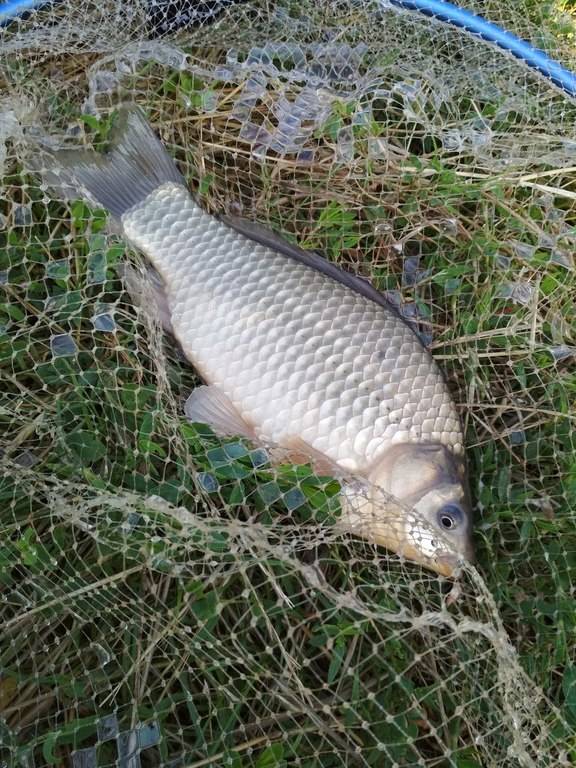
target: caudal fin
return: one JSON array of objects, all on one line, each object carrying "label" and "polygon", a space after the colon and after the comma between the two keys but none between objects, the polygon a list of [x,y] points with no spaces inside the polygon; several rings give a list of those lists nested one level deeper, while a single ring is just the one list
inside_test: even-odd
[{"label": "caudal fin", "polygon": [[81,150],[64,150],[53,153],[51,166],[46,174],[50,184],[50,177],[63,180],[77,190],[81,196],[87,193],[91,200],[106,209],[118,219],[128,210],[142,201],[158,187],[168,182],[185,185],[183,178],[163,146],[150,127],[139,107],[122,107],[116,125],[113,130],[112,149],[105,154]]}]

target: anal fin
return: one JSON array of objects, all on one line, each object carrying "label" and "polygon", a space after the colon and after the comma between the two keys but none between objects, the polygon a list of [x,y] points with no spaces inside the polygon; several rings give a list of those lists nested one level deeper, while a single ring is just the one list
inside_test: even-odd
[{"label": "anal fin", "polygon": [[304,440],[297,436],[291,436],[282,440],[278,446],[271,450],[271,454],[274,462],[280,463],[311,464],[315,472],[320,475],[326,475],[336,477],[342,476],[346,472],[336,462],[321,452],[311,446]]}]

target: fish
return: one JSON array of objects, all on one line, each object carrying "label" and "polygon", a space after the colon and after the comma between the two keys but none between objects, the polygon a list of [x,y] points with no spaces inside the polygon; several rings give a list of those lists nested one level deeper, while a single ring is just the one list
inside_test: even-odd
[{"label": "fish", "polygon": [[277,447],[285,461],[310,463],[316,471],[341,478],[341,512],[337,528],[381,546],[448,578],[474,559],[471,505],[462,424],[442,371],[415,332],[372,283],[335,265],[318,253],[304,249],[255,222],[227,214],[211,215],[199,204],[140,108],[130,104],[120,109],[111,148],[104,154],[88,150],[55,150],[45,170],[46,178],[56,175],[71,195],[78,195],[107,210],[124,238],[143,255],[158,277],[151,287],[165,324],[204,383],[192,392],[183,409],[188,420],[210,425],[217,434],[241,436],[261,445]]}]

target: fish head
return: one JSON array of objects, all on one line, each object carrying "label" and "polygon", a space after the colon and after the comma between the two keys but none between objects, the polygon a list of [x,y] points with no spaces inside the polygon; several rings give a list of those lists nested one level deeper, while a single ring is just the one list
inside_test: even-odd
[{"label": "fish head", "polygon": [[343,514],[346,528],[442,575],[451,576],[463,562],[470,562],[474,559],[471,533],[472,523],[472,511],[464,462],[442,444],[405,443],[392,446],[377,463],[368,476],[368,487],[361,493],[351,485],[344,491]]}]

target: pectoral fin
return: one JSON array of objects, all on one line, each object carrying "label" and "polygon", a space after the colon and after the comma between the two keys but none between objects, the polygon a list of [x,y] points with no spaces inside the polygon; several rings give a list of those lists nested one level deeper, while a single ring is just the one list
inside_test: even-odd
[{"label": "pectoral fin", "polygon": [[257,441],[257,437],[252,425],[247,423],[226,395],[213,385],[205,385],[195,388],[188,398],[184,407],[185,415],[189,421],[207,424],[220,436],[240,436],[245,437],[253,441]]},{"label": "pectoral fin", "polygon": [[127,290],[134,303],[142,309],[153,304],[155,311],[165,332],[173,336],[174,334],[172,326],[170,309],[167,297],[160,277],[153,269],[149,268],[143,273],[127,263],[119,265],[119,272],[124,281]]}]

